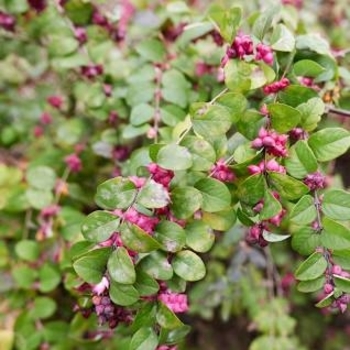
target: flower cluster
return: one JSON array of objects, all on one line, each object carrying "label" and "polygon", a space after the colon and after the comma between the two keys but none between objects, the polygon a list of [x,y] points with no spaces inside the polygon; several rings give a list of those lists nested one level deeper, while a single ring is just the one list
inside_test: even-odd
[{"label": "flower cluster", "polygon": [[189,311],[188,310],[187,294],[182,294],[167,292],[165,293],[160,293],[158,296],[158,300],[165,304],[167,307],[175,313],[181,313]]},{"label": "flower cluster", "polygon": [[274,159],[271,159],[266,162],[265,161],[261,161],[258,165],[249,165],[247,168],[250,174],[255,175],[253,174],[258,174],[263,173],[266,171],[276,172],[284,174],[286,173],[286,171],[285,167],[281,165]]},{"label": "flower cluster", "polygon": [[261,128],[258,133],[258,137],[252,141],[252,147],[255,149],[259,149],[264,148],[268,154],[278,157],[287,157],[287,150],[286,145],[288,138],[288,136],[284,134],[279,134],[272,130],[268,130],[264,128]]},{"label": "flower cluster", "polygon": [[81,74],[87,78],[90,79],[92,79],[98,76],[103,74],[103,66],[99,64],[88,64],[90,65],[85,65],[81,67]]},{"label": "flower cluster", "polygon": [[174,173],[173,171],[164,169],[155,163],[152,163],[147,166],[147,168],[151,175],[153,180],[158,183],[163,185],[165,188],[169,188],[170,183],[173,177],[174,177]]},{"label": "flower cluster", "polygon": [[260,43],[256,46],[256,52],[255,59],[264,61],[266,64],[271,65],[273,64],[274,60],[273,52],[270,46]]},{"label": "flower cluster", "polygon": [[288,78],[282,78],[281,80],[274,82],[265,86],[264,86],[263,90],[266,95],[271,94],[273,94],[285,89],[287,87],[290,85],[290,82]]},{"label": "flower cluster", "polygon": [[31,7],[32,8],[38,12],[42,12],[46,7],[47,5],[46,0],[27,0],[29,4]]},{"label": "flower cluster", "polygon": [[76,152],[65,157],[64,160],[66,164],[66,165],[72,173],[77,173],[81,171],[82,169],[82,162],[78,155],[77,156]]},{"label": "flower cluster", "polygon": [[0,27],[8,31],[14,31],[16,23],[16,19],[13,16],[2,11],[0,11]]},{"label": "flower cluster", "polygon": [[231,169],[229,168],[224,159],[220,159],[211,167],[210,171],[211,177],[223,182],[233,182],[235,179],[235,175]]},{"label": "flower cluster", "polygon": [[309,174],[305,177],[304,182],[309,188],[311,190],[315,190],[323,188],[327,187],[326,186],[326,177],[318,171],[315,172],[310,174]]}]

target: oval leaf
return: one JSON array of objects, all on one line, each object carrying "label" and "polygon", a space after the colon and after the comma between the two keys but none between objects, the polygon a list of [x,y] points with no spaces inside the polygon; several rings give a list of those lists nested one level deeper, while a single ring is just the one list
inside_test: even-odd
[{"label": "oval leaf", "polygon": [[120,284],[133,284],[136,279],[136,275],[133,261],[129,255],[127,250],[123,247],[118,247],[109,257],[107,266],[109,274],[112,280]]},{"label": "oval leaf", "polygon": [[176,144],[169,144],[159,149],[157,156],[157,163],[163,168],[175,171],[178,170],[185,170],[191,167],[193,163],[191,154],[186,147],[183,147]]},{"label": "oval leaf", "polygon": [[185,250],[176,254],[172,261],[172,265],[176,274],[180,277],[187,281],[198,281],[204,277],[206,273],[206,269],[204,264],[200,257],[191,251]]},{"label": "oval leaf", "polygon": [[315,252],[309,256],[297,269],[295,272],[295,276],[298,280],[303,281],[313,280],[321,276],[325,271],[327,267],[327,262],[323,255],[321,253]]}]

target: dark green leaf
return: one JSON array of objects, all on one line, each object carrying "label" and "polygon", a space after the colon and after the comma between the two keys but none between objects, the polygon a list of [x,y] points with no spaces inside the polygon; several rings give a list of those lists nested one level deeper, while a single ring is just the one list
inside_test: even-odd
[{"label": "dark green leaf", "polygon": [[95,211],[86,217],[81,227],[82,234],[83,234],[85,239],[89,241],[96,242],[102,242],[108,239],[113,233],[117,231],[118,227],[119,227],[120,219],[114,215],[108,212],[104,211]]},{"label": "dark green leaf", "polygon": [[315,251],[316,248],[320,246],[321,243],[320,234],[318,233],[310,227],[299,227],[293,232],[292,239],[292,248],[300,254],[303,255],[308,255]]},{"label": "dark green leaf", "polygon": [[176,254],[172,261],[172,265],[175,273],[180,277],[187,281],[197,281],[205,277],[206,269],[204,264],[200,257],[191,251],[185,250]]},{"label": "dark green leaf", "polygon": [[321,234],[321,241],[324,246],[329,249],[335,250],[346,249],[350,249],[350,230],[346,227],[337,222],[332,220],[327,217],[323,217],[322,222],[324,228]]},{"label": "dark green leaf", "polygon": [[270,6],[263,12],[261,13],[254,23],[252,30],[253,35],[259,39],[262,40],[271,27],[273,20],[281,10],[281,6],[278,4],[279,5]]},{"label": "dark green leaf", "polygon": [[312,98],[318,97],[318,94],[312,89],[304,86],[296,85],[291,85],[284,89],[283,91],[279,92],[278,96],[280,101],[281,102],[292,107],[296,107]]},{"label": "dark green leaf", "polygon": [[203,212],[202,217],[203,222],[210,226],[213,230],[226,231],[231,228],[234,224],[236,220],[236,213],[234,209],[230,208],[225,210],[213,213]]},{"label": "dark green leaf", "polygon": [[130,180],[120,177],[115,178],[111,179],[104,182],[97,187],[97,192],[95,198],[96,204],[103,208],[112,210],[117,208],[121,209],[125,209],[129,207],[132,203],[136,197],[137,191],[134,184]]},{"label": "dark green leaf", "polygon": [[305,293],[310,293],[318,291],[322,289],[326,281],[325,277],[323,276],[322,276],[318,278],[317,279],[299,282],[297,286],[298,291]]},{"label": "dark green leaf", "polygon": [[259,215],[260,220],[266,220],[271,218],[275,216],[281,212],[282,208],[282,204],[278,201],[270,190],[267,190],[264,195],[264,198],[263,207]]},{"label": "dark green leaf", "polygon": [[107,268],[110,276],[112,280],[120,284],[133,284],[136,280],[136,275],[135,271],[134,264],[127,250],[123,247],[119,247],[114,251],[113,251],[108,260]]},{"label": "dark green leaf", "polygon": [[263,198],[266,190],[266,185],[264,177],[260,174],[256,174],[249,177],[242,182],[239,186],[238,190],[238,194],[240,201],[249,205],[253,205]]},{"label": "dark green leaf", "polygon": [[289,131],[295,127],[299,123],[301,116],[300,112],[296,109],[286,104],[278,103],[274,103],[269,105],[268,104],[268,108],[271,118],[272,127],[278,132],[285,133]]},{"label": "dark green leaf", "polygon": [[292,210],[290,216],[290,220],[296,224],[299,225],[306,225],[311,223],[316,219],[317,215],[316,207],[315,206],[313,197],[309,195],[306,195],[301,198],[295,205]]},{"label": "dark green leaf", "polygon": [[307,175],[314,172],[318,169],[318,164],[315,156],[313,152],[308,145],[305,140],[300,140],[294,145],[289,149],[289,155],[286,159],[285,164],[287,170],[289,174],[296,178],[301,179]]},{"label": "dark green leaf", "polygon": [[73,263],[73,267],[77,274],[87,283],[96,284],[100,282],[103,276],[106,269],[107,262],[111,252],[111,248],[101,248],[99,249],[95,249],[86,253],[82,255]]},{"label": "dark green leaf", "polygon": [[304,59],[295,63],[293,67],[294,73],[295,75],[305,77],[310,77],[315,78],[325,70],[321,65],[314,61],[309,59]]},{"label": "dark green leaf", "polygon": [[275,172],[270,172],[269,176],[273,185],[277,190],[280,194],[282,198],[289,200],[294,200],[299,198],[309,192],[309,188],[303,183],[288,175]]},{"label": "dark green leaf", "polygon": [[140,265],[139,263],[140,268],[155,279],[162,280],[168,280],[172,278],[173,274],[173,269],[167,258],[167,256],[164,252],[156,251],[150,254],[141,260]]},{"label": "dark green leaf", "polygon": [[210,178],[202,179],[195,183],[195,187],[201,192],[203,201],[201,206],[204,211],[211,212],[216,212],[221,211],[225,209],[230,206],[231,202],[231,196],[229,191],[225,184],[215,179]]},{"label": "dark green leaf", "polygon": [[192,156],[188,149],[185,147],[180,146],[176,144],[169,144],[159,149],[157,156],[157,163],[162,167],[166,169],[173,170],[185,170],[191,167],[193,163]]},{"label": "dark green leaf", "polygon": [[321,276],[325,271],[327,267],[327,262],[323,255],[321,253],[315,252],[309,256],[297,269],[295,272],[295,276],[298,280],[303,281],[313,280]]},{"label": "dark green leaf", "polygon": [[138,195],[136,202],[142,205],[147,208],[162,208],[168,205],[170,199],[169,194],[166,188],[162,185],[157,183],[151,179],[142,187]]},{"label": "dark green leaf", "polygon": [[135,287],[131,285],[119,284],[113,281],[111,281],[109,292],[110,297],[113,302],[118,305],[123,306],[129,306],[134,304],[138,301],[140,296],[138,292],[135,288]]},{"label": "dark green leaf", "polygon": [[157,323],[162,327],[163,327],[167,329],[174,329],[182,326],[183,324],[179,319],[174,313],[173,311],[169,309],[166,305],[160,302],[158,304],[158,308],[156,316]]},{"label": "dark green leaf", "polygon": [[156,227],[154,237],[161,243],[164,250],[171,252],[176,252],[182,249],[186,243],[186,233],[184,229],[179,225],[173,222],[169,221],[161,221]]},{"label": "dark green leaf", "polygon": [[318,161],[325,162],[336,158],[343,154],[347,151],[350,146],[350,134],[347,130],[340,128],[327,128],[319,131],[310,136],[308,143],[315,155]]},{"label": "dark green leaf", "polygon": [[213,245],[215,240],[215,236],[212,230],[208,225],[203,222],[199,221],[194,221],[186,225],[186,245],[190,248],[197,252],[203,253],[209,251]]},{"label": "dark green leaf", "polygon": [[343,190],[337,189],[332,190],[327,190],[324,195],[322,202],[322,212],[327,216],[332,219],[337,220],[350,220],[350,193]]},{"label": "dark green leaf", "polygon": [[159,289],[159,285],[157,281],[149,275],[141,270],[142,269],[137,269],[136,277],[136,281],[134,285],[134,286],[141,296],[149,296],[153,295],[157,293]]},{"label": "dark green leaf", "polygon": [[144,253],[159,249],[161,245],[145,231],[136,225],[124,222],[121,226],[120,231],[121,236],[122,240],[126,247],[132,250],[140,253]]},{"label": "dark green leaf", "polygon": [[199,210],[202,204],[202,196],[200,191],[193,187],[178,187],[171,191],[171,200],[172,204],[171,208],[175,216],[180,219],[186,219],[190,217],[198,210]]},{"label": "dark green leaf", "polygon": [[158,343],[158,339],[156,334],[152,328],[144,327],[138,330],[133,336],[131,341],[129,350],[155,350],[157,347]]}]

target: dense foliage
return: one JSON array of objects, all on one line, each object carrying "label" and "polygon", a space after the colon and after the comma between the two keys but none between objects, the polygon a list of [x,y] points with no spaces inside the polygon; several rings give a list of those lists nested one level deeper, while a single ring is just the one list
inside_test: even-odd
[{"label": "dense foliage", "polygon": [[346,346],[349,332],[350,274],[350,196],[338,171],[350,146],[350,135],[347,123],[350,76],[347,44],[349,29],[347,1],[332,2],[266,1],[260,6],[257,1],[178,1],[0,0],[0,207],[1,211],[0,242],[0,349],[121,349],[140,350],[210,349],[340,349]]}]

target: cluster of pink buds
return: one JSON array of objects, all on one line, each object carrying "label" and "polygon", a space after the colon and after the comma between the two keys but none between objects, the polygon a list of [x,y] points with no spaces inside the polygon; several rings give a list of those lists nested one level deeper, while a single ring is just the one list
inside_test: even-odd
[{"label": "cluster of pink buds", "polygon": [[265,94],[273,94],[285,89],[287,87],[290,85],[290,82],[288,78],[282,78],[281,80],[274,82],[265,86],[264,86],[263,90]]},{"label": "cluster of pink buds", "polygon": [[326,186],[326,177],[318,171],[314,172],[316,173],[309,174],[305,177],[304,182],[309,188],[311,190],[315,190],[323,188],[327,187]]},{"label": "cluster of pink buds", "polygon": [[266,152],[274,156],[279,157],[287,157],[287,152],[286,143],[289,136],[284,134],[279,134],[272,130],[268,130],[264,128],[261,128],[258,133],[258,137],[252,141],[252,148],[257,149],[265,148]]},{"label": "cluster of pink buds", "polygon": [[156,182],[163,185],[165,188],[169,188],[170,183],[174,176],[174,172],[170,170],[165,169],[161,167],[155,163],[151,163],[147,166],[148,172],[152,175],[152,179]]},{"label": "cluster of pink buds", "polygon": [[55,204],[54,204],[46,207],[41,210],[39,216],[40,214],[40,218],[44,219],[48,219],[55,216],[59,213],[61,207]]},{"label": "cluster of pink buds", "polygon": [[268,242],[264,239],[263,234],[264,230],[266,230],[266,226],[265,224],[261,222],[262,223],[256,224],[251,227],[250,228],[246,237],[246,241],[251,244],[258,244],[262,247],[266,247],[268,244]]},{"label": "cluster of pink buds", "polygon": [[52,95],[47,98],[47,102],[53,107],[57,109],[60,109],[63,103],[64,102],[62,97],[58,95]]},{"label": "cluster of pink buds", "polygon": [[66,165],[72,173],[77,173],[81,171],[82,169],[82,162],[78,155],[77,156],[76,152],[65,157],[64,160],[66,164]]},{"label": "cluster of pink buds", "polygon": [[185,294],[181,294],[166,292],[168,293],[162,293],[158,295],[158,300],[165,304],[167,307],[175,313],[180,313],[187,312],[188,310],[188,306],[187,295]]},{"label": "cluster of pink buds", "polygon": [[229,168],[224,159],[220,159],[211,167],[210,171],[211,177],[223,182],[232,182],[236,179],[235,175],[231,169]]},{"label": "cluster of pink buds", "polygon": [[178,349],[176,345],[172,346],[165,345],[161,345],[157,347],[156,350],[176,350]]},{"label": "cluster of pink buds", "polygon": [[299,9],[302,8],[303,4],[303,0],[282,0],[282,4],[286,5],[290,5],[295,7]]},{"label": "cluster of pink buds", "polygon": [[186,25],[186,23],[182,23],[176,24],[177,25],[170,23],[172,24],[167,25],[162,31],[163,36],[167,42],[174,42],[183,32]]},{"label": "cluster of pink buds", "polygon": [[117,161],[121,162],[127,160],[130,154],[130,150],[129,147],[121,145],[118,145],[117,147],[116,145],[112,152],[112,158]]},{"label": "cluster of pink buds", "polygon": [[102,326],[102,324],[108,323],[109,327],[113,329],[120,323],[125,323],[129,324],[132,320],[131,314],[125,308],[115,305],[107,295],[103,296],[97,295],[92,296],[92,302],[94,306],[94,310],[98,317],[99,322]]},{"label": "cluster of pink buds", "polygon": [[312,88],[313,89],[317,91],[321,90],[317,84],[314,84],[314,79],[310,77],[300,77],[298,79],[301,85]]},{"label": "cluster of pink buds", "polygon": [[44,125],[48,125],[52,123],[52,118],[51,114],[50,114],[47,112],[43,112],[40,117],[40,123]]},{"label": "cluster of pink buds", "polygon": [[159,223],[159,219],[157,217],[147,216],[143,214],[138,212],[137,210],[132,207],[131,206],[123,215],[123,219],[138,226],[146,232],[150,234],[154,233],[155,226]]},{"label": "cluster of pink buds", "polygon": [[99,64],[88,64],[90,65],[85,65],[81,67],[81,74],[87,78],[90,79],[92,79],[98,76],[103,74],[103,66]]},{"label": "cluster of pink buds", "polygon": [[274,60],[273,52],[271,48],[267,45],[260,43],[256,46],[256,52],[255,59],[264,61],[266,64],[271,65],[273,64]]},{"label": "cluster of pink buds", "polygon": [[86,42],[88,38],[87,37],[86,29],[82,27],[76,27],[74,30],[74,35],[75,37],[78,41],[80,45],[82,45]]},{"label": "cluster of pink buds", "polygon": [[201,77],[207,74],[212,74],[214,70],[214,66],[208,64],[204,62],[197,62],[195,66],[195,73],[197,77]]},{"label": "cluster of pink buds", "polygon": [[307,139],[308,135],[306,131],[304,129],[300,128],[293,128],[293,129],[289,131],[289,136],[294,140],[303,140]]},{"label": "cluster of pink buds", "polygon": [[258,174],[266,172],[264,171],[276,172],[284,174],[286,173],[286,171],[285,167],[281,165],[274,159],[271,159],[266,162],[265,161],[261,161],[258,165],[249,165],[247,168],[250,174],[255,175],[253,174]]},{"label": "cluster of pink buds", "polygon": [[104,84],[103,87],[103,91],[106,97],[111,97],[113,92],[113,86],[109,84]]},{"label": "cluster of pink buds", "polygon": [[14,31],[15,27],[16,21],[15,17],[2,11],[0,11],[0,27],[8,31]]},{"label": "cluster of pink buds", "polygon": [[38,12],[42,12],[46,7],[47,6],[46,1],[47,0],[27,0],[31,8],[32,8]]},{"label": "cluster of pink buds", "polygon": [[213,40],[217,46],[223,46],[224,42],[224,41],[221,35],[217,30],[214,30],[210,32],[211,37],[212,35]]}]

